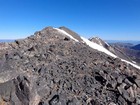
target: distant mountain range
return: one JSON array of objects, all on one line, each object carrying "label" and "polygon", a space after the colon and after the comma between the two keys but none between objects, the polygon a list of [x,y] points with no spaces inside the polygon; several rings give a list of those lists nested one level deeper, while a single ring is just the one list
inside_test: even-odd
[{"label": "distant mountain range", "polygon": [[132,40],[134,41],[130,40],[105,40],[106,42],[111,43],[130,43],[134,45],[140,44],[140,41],[138,41]]},{"label": "distant mountain range", "polygon": [[5,39],[0,39],[0,42],[14,42],[14,40],[10,40],[9,38],[9,40]]},{"label": "distant mountain range", "polygon": [[134,61],[140,64],[140,44],[136,45],[135,45],[128,43],[110,43],[111,46],[117,49],[118,49],[130,58]]}]

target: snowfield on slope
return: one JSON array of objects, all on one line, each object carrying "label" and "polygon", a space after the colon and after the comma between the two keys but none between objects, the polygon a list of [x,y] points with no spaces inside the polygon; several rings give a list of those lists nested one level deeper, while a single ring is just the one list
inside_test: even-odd
[{"label": "snowfield on slope", "polygon": [[[83,37],[80,38],[86,43],[86,44],[92,48],[105,53],[110,56],[114,57],[115,58],[119,58],[119,57],[114,54],[102,46],[93,42],[92,42],[87,39]],[[53,28],[56,30],[65,35],[66,35],[72,39],[77,42],[80,42],[78,40],[73,37],[71,37],[73,36],[67,33],[67,32],[63,30],[58,28]],[[126,60],[120,58],[121,59],[121,61],[122,61],[129,64],[138,69],[140,69],[140,66],[137,65],[133,63]]]},{"label": "snowfield on slope", "polygon": [[[88,39],[81,37],[82,40],[83,38],[83,40],[86,44],[92,48],[105,53],[115,58],[119,58],[119,57],[118,57],[105,48],[104,47],[97,44],[88,40]],[[140,66],[137,65],[133,63],[126,60],[120,58],[122,60],[120,61],[122,61],[129,64],[138,69],[140,69]]]},{"label": "snowfield on slope", "polygon": [[53,28],[55,29],[61,33],[64,33],[62,34],[66,35],[77,42],[80,42],[78,40],[73,37],[65,31],[61,29],[57,28]]},{"label": "snowfield on slope", "polygon": [[83,37],[80,38],[86,43],[86,44],[92,48],[105,53],[115,58],[117,58],[117,56],[112,53],[105,48],[101,46],[100,45],[90,41],[87,39]]},{"label": "snowfield on slope", "polygon": [[140,69],[140,66],[137,65],[126,60],[120,58],[121,60],[122,61],[127,63],[138,69]]}]

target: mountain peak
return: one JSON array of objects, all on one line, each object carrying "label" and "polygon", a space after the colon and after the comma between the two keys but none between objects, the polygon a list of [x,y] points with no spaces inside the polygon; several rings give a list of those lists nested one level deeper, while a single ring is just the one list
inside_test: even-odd
[{"label": "mountain peak", "polygon": [[80,35],[66,27],[62,26],[64,27],[59,27],[59,29],[64,30],[66,32],[79,41],[82,41],[81,37],[80,36]]},{"label": "mountain peak", "polygon": [[64,27],[56,28],[51,27],[47,27],[42,30],[37,32],[33,35],[27,38],[10,43],[8,48],[4,49],[6,52],[0,52],[0,103],[8,104],[21,105],[40,105],[44,104],[49,105],[64,105],[69,104],[73,105],[80,104],[86,105],[87,104],[91,104],[100,105],[98,104],[107,105],[115,104],[118,105],[122,103],[126,105],[131,103],[136,105],[139,104],[139,98],[140,82],[139,80],[140,74],[138,69],[139,68],[129,62],[124,61],[108,50],[102,46],[89,40],[79,36],[79,35],[69,29]]},{"label": "mountain peak", "polygon": [[90,38],[89,40],[102,46],[106,48],[109,47],[109,44],[102,40],[101,38],[97,37],[92,37],[94,38]]}]

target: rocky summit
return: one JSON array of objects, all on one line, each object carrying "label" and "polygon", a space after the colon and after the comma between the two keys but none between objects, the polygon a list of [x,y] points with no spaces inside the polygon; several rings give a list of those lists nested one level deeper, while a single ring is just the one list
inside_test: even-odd
[{"label": "rocky summit", "polygon": [[[27,38],[19,40],[9,43],[0,43],[0,50],[0,105],[140,105],[140,69],[133,66],[133,64],[122,61],[119,57],[113,57],[102,51],[93,48],[86,43],[79,35],[65,27],[55,28],[51,27],[47,27],[42,30],[37,32],[33,35]],[[89,41],[89,43],[95,43],[93,42]]]}]

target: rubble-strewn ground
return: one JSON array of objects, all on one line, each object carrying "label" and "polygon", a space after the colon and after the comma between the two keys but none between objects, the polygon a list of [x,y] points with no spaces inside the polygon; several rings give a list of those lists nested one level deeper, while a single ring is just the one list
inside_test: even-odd
[{"label": "rubble-strewn ground", "polygon": [[117,58],[113,58],[103,53],[96,50],[92,49],[84,43],[74,41],[68,37],[63,35],[57,31],[50,27],[49,27],[39,32],[36,32],[34,36],[29,37],[23,40],[16,41],[7,45],[8,47],[4,53],[1,53],[0,62],[0,105],[140,105],[140,70],[137,69],[128,64],[121,62],[121,60]]}]

